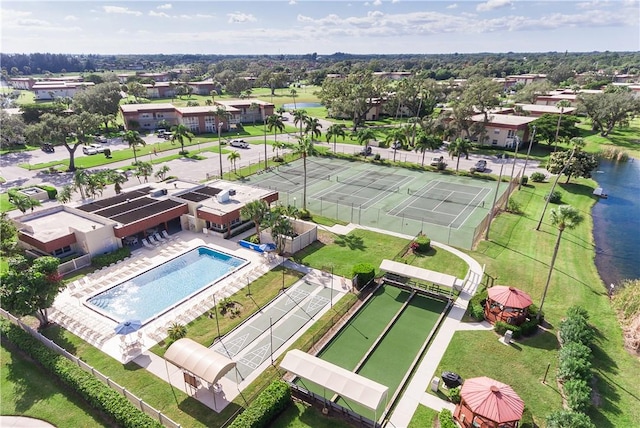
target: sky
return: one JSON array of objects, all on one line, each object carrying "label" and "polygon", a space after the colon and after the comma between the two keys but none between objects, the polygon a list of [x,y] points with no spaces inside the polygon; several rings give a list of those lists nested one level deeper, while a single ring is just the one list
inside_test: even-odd
[{"label": "sky", "polygon": [[0,0],[0,52],[7,53],[140,54],[306,54],[315,52],[320,55],[342,52],[356,54],[422,54],[490,52],[543,52],[640,51],[640,0],[542,1],[529,0],[445,1],[413,0],[329,1],[320,0],[237,1],[101,1],[95,0],[73,1]]}]

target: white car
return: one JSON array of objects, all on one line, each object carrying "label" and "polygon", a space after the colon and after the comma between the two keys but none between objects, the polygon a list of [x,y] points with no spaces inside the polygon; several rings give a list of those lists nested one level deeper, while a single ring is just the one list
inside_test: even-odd
[{"label": "white car", "polygon": [[246,149],[249,148],[249,144],[243,140],[239,139],[235,139],[230,141],[230,146],[235,147],[242,148]]},{"label": "white car", "polygon": [[99,153],[103,153],[105,150],[105,148],[99,144],[91,144],[87,146],[84,146],[82,150],[85,155],[94,155]]}]

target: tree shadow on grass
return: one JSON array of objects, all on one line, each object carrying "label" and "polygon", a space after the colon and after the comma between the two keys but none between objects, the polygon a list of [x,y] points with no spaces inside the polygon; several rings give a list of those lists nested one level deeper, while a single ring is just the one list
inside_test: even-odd
[{"label": "tree shadow on grass", "polygon": [[212,427],[223,426],[232,415],[240,409],[240,406],[234,402],[229,403],[222,412],[218,413],[203,404],[194,397],[189,396],[178,403],[178,407],[181,411],[197,420],[205,426]]},{"label": "tree shadow on grass", "polygon": [[55,342],[58,346],[62,347],[70,353],[76,355],[77,349],[75,345],[65,337],[63,328],[56,324],[50,324],[40,331],[43,335]]},{"label": "tree shadow on grass", "polygon": [[334,241],[335,244],[341,247],[347,247],[351,250],[356,250],[365,251],[366,247],[363,240],[361,236],[354,235],[348,234],[350,235],[345,235],[336,237]]},{"label": "tree shadow on grass", "polygon": [[559,344],[557,340],[556,335],[550,331],[543,329],[539,328],[537,333],[532,336],[520,338],[518,341],[521,346],[525,348],[532,348],[548,350],[555,350],[559,349]]}]

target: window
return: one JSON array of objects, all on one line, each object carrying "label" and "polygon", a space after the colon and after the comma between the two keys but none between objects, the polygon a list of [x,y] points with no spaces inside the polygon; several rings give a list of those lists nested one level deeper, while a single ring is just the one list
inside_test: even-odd
[{"label": "window", "polygon": [[500,134],[500,130],[498,129],[494,129],[494,134]]},{"label": "window", "polygon": [[493,139],[492,141],[492,145],[496,145],[498,144],[498,140],[497,139]]},{"label": "window", "polygon": [[515,136],[515,130],[511,129],[509,130],[508,131],[507,138],[514,138]]},{"label": "window", "polygon": [[71,248],[70,246],[67,246],[54,250],[53,255],[57,257],[71,252]]}]

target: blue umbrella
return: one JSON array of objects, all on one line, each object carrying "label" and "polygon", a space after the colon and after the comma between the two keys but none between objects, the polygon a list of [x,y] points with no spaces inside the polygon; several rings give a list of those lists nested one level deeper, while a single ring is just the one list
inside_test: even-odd
[{"label": "blue umbrella", "polygon": [[114,329],[116,334],[122,335],[126,335],[134,332],[138,330],[143,326],[140,320],[127,320],[117,325]]}]

